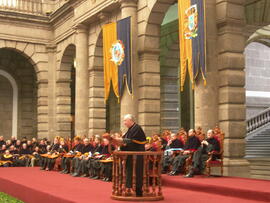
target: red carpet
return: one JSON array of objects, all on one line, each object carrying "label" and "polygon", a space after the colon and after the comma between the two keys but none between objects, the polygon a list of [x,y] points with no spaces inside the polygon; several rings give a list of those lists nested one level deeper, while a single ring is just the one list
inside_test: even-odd
[{"label": "red carpet", "polygon": [[[68,175],[64,175],[57,172],[49,172],[41,171],[37,168],[0,168],[0,191],[7,193],[22,200],[27,203],[86,203],[93,202],[102,203],[119,202],[110,199],[112,184],[97,180],[93,180],[86,178],[75,178]],[[163,193],[165,198],[164,202],[176,203],[180,202],[191,203],[217,203],[239,203],[270,202],[270,181],[265,181],[248,179],[225,177],[210,178],[200,177],[192,179],[185,179],[179,176],[171,177],[165,175],[163,178],[164,187],[163,188]]]}]

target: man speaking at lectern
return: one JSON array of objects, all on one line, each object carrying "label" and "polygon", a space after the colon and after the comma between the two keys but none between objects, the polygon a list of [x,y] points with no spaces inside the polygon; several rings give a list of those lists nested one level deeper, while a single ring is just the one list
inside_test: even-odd
[{"label": "man speaking at lectern", "polygon": [[[145,151],[146,137],[144,132],[141,127],[137,124],[135,122],[133,115],[129,114],[128,114],[124,116],[124,124],[128,129],[128,131],[124,134],[123,138],[119,138],[119,140],[117,140],[123,142],[123,146],[121,147],[121,151]],[[141,196],[143,195],[142,191],[143,177],[143,156],[137,156],[136,167],[136,196]],[[128,188],[132,188],[132,175],[133,173],[132,168],[133,170],[132,163],[132,156],[128,156],[126,164],[126,187]]]}]

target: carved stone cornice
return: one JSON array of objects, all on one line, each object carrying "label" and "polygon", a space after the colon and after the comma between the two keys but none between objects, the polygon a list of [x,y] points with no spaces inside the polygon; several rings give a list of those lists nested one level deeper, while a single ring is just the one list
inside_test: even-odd
[{"label": "carved stone cornice", "polygon": [[87,33],[88,31],[88,26],[87,26],[83,24],[79,24],[75,25],[72,29],[74,29],[76,32],[76,34],[83,33]]},{"label": "carved stone cornice", "polygon": [[100,12],[97,14],[97,18],[102,22],[107,22],[110,16],[110,13],[106,12]]},{"label": "carved stone cornice", "polygon": [[119,4],[120,2],[121,8],[122,9],[128,7],[130,7],[137,8],[137,4],[138,0],[118,0]]}]

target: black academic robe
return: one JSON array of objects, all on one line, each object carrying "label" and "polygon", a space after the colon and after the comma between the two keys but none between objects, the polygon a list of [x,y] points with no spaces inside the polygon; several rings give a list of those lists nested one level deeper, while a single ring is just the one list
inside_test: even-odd
[{"label": "black academic robe", "polygon": [[79,144],[75,145],[72,149],[73,152],[82,152],[83,144]]},{"label": "black academic robe", "polygon": [[16,150],[10,150],[10,154],[19,154],[19,150],[15,149]]},{"label": "black academic robe", "polygon": [[3,147],[1,146],[6,144],[7,143],[3,140],[1,141],[0,142],[0,147]]},{"label": "black academic robe", "polygon": [[47,153],[47,145],[46,144],[42,145],[40,144],[38,145],[41,152],[41,154],[43,154]]},{"label": "black academic robe", "polygon": [[92,151],[93,150],[93,146],[90,144],[86,145],[83,145],[82,150],[82,154],[88,153]]},{"label": "black academic robe", "polygon": [[199,137],[193,136],[189,136],[187,141],[184,147],[184,150],[196,150],[200,147],[201,143],[199,139],[197,138]]},{"label": "black academic robe", "polygon": [[[146,137],[144,132],[140,126],[138,124],[134,123],[128,130],[124,136],[123,140],[126,146],[122,146],[121,149],[123,151],[145,151],[145,144],[142,144],[136,143],[132,140],[138,141],[142,143],[146,141]],[[137,169],[136,170],[136,195],[141,197],[142,193],[143,173],[143,156],[137,156],[136,166],[131,166],[133,165],[132,160],[132,156],[128,156],[127,158],[126,167],[126,187],[131,189],[132,185],[132,178],[133,168]]]},{"label": "black academic robe", "polygon": [[102,153],[102,150],[103,146],[99,144],[100,145],[95,145],[92,150],[92,152],[91,150],[92,154],[97,153],[95,152]]},{"label": "black academic robe", "polygon": [[141,142],[145,142],[146,141],[146,137],[144,132],[140,126],[138,124],[134,123],[128,130],[125,134],[123,138],[123,140],[126,145],[121,147],[121,151],[145,151],[145,149],[144,144],[140,144],[133,142],[133,140]]},{"label": "black academic robe", "polygon": [[28,149],[24,149],[22,148],[19,152],[20,155],[27,155],[32,154],[32,151],[27,148]]},{"label": "black academic robe", "polygon": [[11,141],[13,146],[14,145],[15,145],[17,141],[18,140],[13,140]]},{"label": "black academic robe", "polygon": [[220,150],[220,144],[218,140],[214,138],[209,138],[211,139],[206,139],[206,141],[212,146],[207,147],[209,148],[208,151],[209,152],[214,151],[219,152]]},{"label": "black academic robe", "polygon": [[67,153],[69,149],[68,150],[68,145],[64,144],[66,145],[60,145],[58,149],[58,152],[61,153]]},{"label": "black academic robe", "polygon": [[52,153],[53,152],[58,151],[60,144],[53,144],[51,148]]},{"label": "black academic robe", "polygon": [[21,144],[19,145],[16,144],[15,147],[18,151],[19,150],[21,149]]},{"label": "black academic robe", "polygon": [[173,140],[172,142],[169,146],[169,148],[183,148],[183,143],[178,139]]}]

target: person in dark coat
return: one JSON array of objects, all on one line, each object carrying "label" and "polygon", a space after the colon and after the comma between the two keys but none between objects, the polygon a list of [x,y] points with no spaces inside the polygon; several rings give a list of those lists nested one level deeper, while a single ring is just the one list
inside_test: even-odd
[{"label": "person in dark coat", "polygon": [[103,145],[102,147],[101,140],[101,136],[99,135],[95,135],[94,141],[93,144],[93,148],[91,152],[88,157],[86,157],[83,161],[83,167],[86,172],[88,171],[89,178],[95,178],[99,175],[97,173],[96,175],[95,166],[94,168],[95,159],[98,155],[102,153]]},{"label": "person in dark coat", "polygon": [[[183,147],[183,143],[182,141],[178,139],[177,135],[174,133],[173,132],[170,136],[170,140],[168,140],[167,145],[165,148],[165,150],[176,149],[182,149]],[[162,169],[163,167],[162,173],[166,173],[168,170],[170,165],[171,165],[174,158],[172,153],[165,153],[162,164]]]},{"label": "person in dark coat", "polygon": [[22,146],[21,150],[19,152],[19,157],[16,161],[16,165],[19,166],[27,166],[28,161],[30,158],[31,153],[32,155],[32,151],[28,148],[26,143],[25,142]]},{"label": "person in dark coat", "polygon": [[[135,122],[134,117],[130,114],[128,114],[124,116],[124,124],[128,129],[128,131],[124,134],[123,138],[118,138],[117,141],[123,142],[124,145],[121,147],[121,151],[145,151],[145,144],[147,143],[145,134],[141,127],[141,126],[136,123]],[[143,156],[137,156],[136,166],[134,167],[136,171],[136,196],[142,196],[143,194],[142,190],[143,180]],[[126,186],[128,189],[132,188],[132,177],[133,171],[132,160],[132,156],[128,156],[127,158],[126,165]]]},{"label": "person in dark coat", "polygon": [[75,156],[73,160],[74,162],[74,174],[73,172],[72,176],[77,177],[79,177],[82,172],[83,177],[86,177],[88,172],[84,171],[84,167],[83,162],[84,158],[88,156],[91,151],[93,150],[93,146],[90,144],[89,139],[85,138],[83,141],[84,143],[82,147],[81,154],[80,156],[76,157]]},{"label": "person in dark coat", "polygon": [[6,145],[6,143],[3,136],[0,136],[0,148],[2,148],[2,145]]},{"label": "person in dark coat", "polygon": [[13,165],[13,157],[9,150],[6,150],[4,154],[0,157],[0,166],[5,167],[9,167]]},{"label": "person in dark coat", "polygon": [[[82,152],[82,149],[83,145],[79,142],[81,142],[81,138],[78,136],[77,135],[74,139],[74,145],[70,151],[63,157],[62,156],[61,165],[62,171],[60,173],[66,174],[70,173],[71,165],[74,170],[74,166],[75,162],[73,160],[75,156]],[[72,176],[72,173],[71,174]]]},{"label": "person in dark coat", "polygon": [[54,166],[55,162],[56,157],[57,158],[56,154],[58,154],[58,152],[60,144],[60,137],[56,136],[54,139],[54,141],[51,147],[49,152],[47,152],[48,157],[43,157],[42,164],[40,169],[43,170],[52,170]]},{"label": "person in dark coat", "polygon": [[[220,152],[220,144],[218,140],[214,137],[214,133],[213,130],[208,130],[207,135],[207,139],[201,142],[201,145],[198,149],[194,154],[192,160],[192,166],[189,172],[185,177],[193,177],[195,173],[199,173],[204,170],[205,164],[204,165],[205,162],[208,158],[208,153],[210,153],[214,151],[216,152]],[[218,155],[213,154],[212,159],[212,160],[216,160],[218,157],[219,159]]]},{"label": "person in dark coat", "polygon": [[15,145],[17,140],[16,141],[16,137],[15,136],[11,136],[11,141],[12,145]]},{"label": "person in dark coat", "polygon": [[182,168],[184,165],[185,161],[190,155],[191,154],[199,148],[201,144],[200,140],[196,136],[195,130],[194,129],[190,129],[188,133],[188,139],[184,147],[184,149],[183,153],[180,154],[175,157],[172,164],[172,171],[168,174],[173,176],[175,175],[178,175],[182,169]]}]

